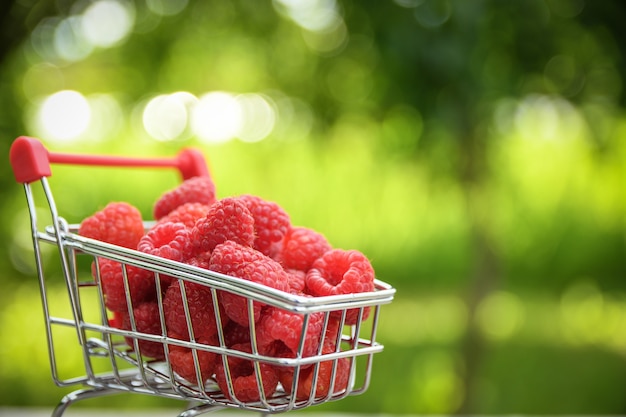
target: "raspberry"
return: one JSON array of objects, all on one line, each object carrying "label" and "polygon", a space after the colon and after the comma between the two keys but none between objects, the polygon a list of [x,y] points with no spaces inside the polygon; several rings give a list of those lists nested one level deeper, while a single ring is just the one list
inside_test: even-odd
[{"label": "raspberry", "polygon": [[[158,335],[162,335],[161,323],[158,302],[147,302],[138,305],[132,310],[136,328],[136,332]],[[158,342],[154,342],[137,337],[139,350],[141,355],[161,360],[165,358],[163,344]],[[122,329],[127,330],[132,330],[132,325],[129,314],[122,313]],[[130,347],[134,348],[133,338],[126,336],[126,342]]]},{"label": "raspberry", "polygon": [[[273,356],[282,357],[294,357],[298,356],[300,340],[302,336],[304,324],[304,315],[277,308],[272,308],[263,314],[256,327],[257,341],[260,353]],[[311,313],[307,324],[304,343],[300,352],[302,357],[308,357],[316,354],[319,347],[320,340],[324,319],[324,313]]]},{"label": "raspberry", "polygon": [[[124,281],[124,272],[122,263],[106,258],[99,258],[98,263],[103,292],[105,299],[105,305],[110,311],[124,312],[128,312],[129,308],[127,303],[126,292]],[[156,288],[153,276],[150,271],[129,265],[124,265],[128,282],[128,287],[131,301],[133,306],[138,305],[143,302],[156,300]],[[94,260],[92,264],[92,275],[95,277],[98,271]]]},{"label": "raspberry", "polygon": [[304,271],[308,271],[314,261],[332,248],[325,236],[318,232],[309,228],[303,227],[291,227],[284,238],[282,248],[280,255],[281,262],[285,268],[292,269],[296,269]]},{"label": "raspberry", "polygon": [[[257,376],[253,362],[247,359],[235,356],[228,355],[227,359],[228,365],[227,369],[224,365],[224,361],[218,361],[215,372],[215,379],[223,394],[230,399],[235,399],[242,402],[251,402],[261,400],[260,389],[262,387],[265,398],[271,397],[275,392],[279,381],[278,374],[274,367],[266,363],[259,362],[260,377],[262,384],[260,388],[257,382]],[[253,352],[249,344],[242,343],[233,346],[232,349],[249,353]],[[228,368],[232,387],[232,392],[234,396],[230,393],[227,375],[226,374]]]},{"label": "raspberry", "polygon": [[[257,251],[249,247],[230,241],[217,245],[211,255],[209,268],[216,272],[240,278],[287,292],[289,291],[289,278],[279,263]],[[247,298],[225,291],[220,291],[218,295],[221,306],[230,319],[243,326],[249,326],[249,315]],[[263,303],[254,302],[252,315],[255,322],[260,318]]]},{"label": "raspberry", "polygon": [[286,269],[287,275],[288,273],[290,293],[295,294],[303,294],[305,289],[305,284],[306,272],[301,270],[295,269]]},{"label": "raspberry", "polygon": [[79,227],[78,234],[87,237],[108,243],[130,248],[135,249],[139,241],[144,234],[144,226],[141,214],[137,208],[126,202],[112,202],[107,205],[101,210],[83,220]]},{"label": "raspberry", "polygon": [[[198,374],[196,368],[194,355],[192,349],[176,345],[170,345],[168,357],[173,370],[181,377],[194,384],[198,384]],[[204,382],[212,376],[217,362],[218,355],[212,352],[200,349],[196,349],[197,359],[201,380]],[[198,339],[198,343],[215,346],[219,345],[216,334],[212,338],[206,339],[202,338]],[[182,339],[175,335],[170,335],[170,337]]]},{"label": "raspberry", "polygon": [[144,235],[137,245],[137,250],[179,262],[186,258],[190,252],[190,240],[189,242],[190,233],[183,223],[162,223],[158,223]]},{"label": "raspberry", "polygon": [[[182,223],[174,223],[165,222],[158,223],[145,234],[137,245],[137,250],[149,254],[158,256],[175,261],[181,262],[191,254],[190,230]],[[162,288],[166,288],[172,282],[172,277],[164,275],[160,275]]]},{"label": "raspberry", "polygon": [[241,268],[242,265],[251,262],[259,260],[269,259],[260,252],[252,248],[237,243],[232,241],[227,241],[216,246],[210,256],[210,269],[230,276],[235,271]]},{"label": "raspberry", "polygon": [[165,216],[180,205],[191,202],[212,205],[215,201],[215,184],[210,176],[200,176],[187,179],[173,189],[166,192],[157,199],[153,208],[153,217],[157,220]]},{"label": "raspberry", "polygon": [[340,325],[341,321],[340,319],[331,315],[329,318],[326,329],[324,334],[323,345],[323,350],[330,352],[335,352],[338,342],[341,343],[341,338],[342,330]]},{"label": "raspberry", "polygon": [[210,257],[210,253],[200,253],[190,258],[184,259],[184,263],[200,268],[209,270]]},{"label": "raspberry", "polygon": [[213,250],[215,246],[228,240],[233,241],[246,246],[252,246],[255,239],[254,228],[254,219],[247,207],[242,201],[234,198],[224,198],[214,203],[209,209],[206,215],[197,220],[192,229],[191,238],[195,253],[208,252]]},{"label": "raspberry", "polygon": [[[327,252],[315,261],[307,273],[305,280],[307,292],[314,296],[325,296],[374,291],[374,282],[375,274],[370,262],[361,252],[354,250],[333,249]],[[356,323],[360,309],[356,308],[347,310],[345,323],[351,325]],[[368,317],[370,308],[366,306],[363,310],[363,321]],[[340,312],[336,312],[335,316],[340,315]]]},{"label": "raspberry", "polygon": [[168,334],[172,333],[178,335],[186,340],[190,340],[190,337],[182,295],[181,287],[184,281],[185,296],[190,317],[195,340],[216,338],[217,332],[217,326],[215,316],[214,307],[211,289],[207,286],[188,281],[179,280],[170,285],[167,289],[163,301],[163,307]]},{"label": "raspberry", "polygon": [[165,216],[160,218],[158,222],[179,222],[185,224],[188,228],[192,228],[198,219],[205,216],[209,209],[210,205],[201,203],[192,202],[190,203],[185,203],[177,207]]},{"label": "raspberry", "polygon": [[230,319],[224,328],[224,334],[225,344],[227,347],[231,347],[237,344],[246,343],[250,343],[251,339],[250,334],[250,330],[247,326],[243,326],[231,320]]},{"label": "raspberry", "polygon": [[[344,357],[333,360],[321,361],[318,366],[312,366],[305,368],[301,368],[299,373],[296,390],[296,401],[307,400],[312,397],[315,398],[323,398],[329,395],[331,388],[331,380],[333,373],[333,368],[336,367],[332,394],[339,394],[347,388],[350,374],[350,360]],[[288,394],[292,394],[294,373],[292,369],[287,369],[280,373],[280,381],[285,390]],[[317,369],[317,378],[315,386],[315,391],[313,394],[313,380]],[[323,355],[334,351],[323,351]]]},{"label": "raspberry", "polygon": [[254,248],[269,256],[272,252],[272,246],[283,239],[290,227],[290,220],[289,216],[284,209],[274,202],[268,201],[256,196],[246,194],[237,197],[246,204],[254,219],[256,237],[254,243]]}]

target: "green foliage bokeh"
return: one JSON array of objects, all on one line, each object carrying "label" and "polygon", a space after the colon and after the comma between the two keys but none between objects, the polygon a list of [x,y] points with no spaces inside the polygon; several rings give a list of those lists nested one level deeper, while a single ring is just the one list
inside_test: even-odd
[{"label": "green foliage bokeh", "polygon": [[[43,56],[32,39],[40,22],[77,13],[88,3],[41,1],[41,7],[27,13],[22,2],[7,2],[23,33],[4,34],[13,47],[0,60],[0,148],[6,157],[13,138],[37,133],[32,114],[39,99],[62,89],[115,97],[123,110],[119,129],[98,141],[55,142],[40,138],[54,151],[156,156],[171,155],[190,145],[205,153],[220,196],[252,193],[280,203],[290,214],[293,223],[321,230],[334,246],[359,249],[370,257],[379,277],[398,289],[395,301],[382,309],[379,338],[386,350],[375,356],[371,387],[365,394],[318,407],[315,411],[404,414],[625,414],[626,410],[626,143],[624,39],[620,23],[626,9],[618,3],[571,0],[460,1],[425,0],[309,2],[336,6],[344,28],[317,34],[300,27],[285,13],[286,1],[191,0],[177,15],[155,17],[143,1],[133,1],[136,29],[119,46],[97,49],[81,60],[65,61]],[[0,257],[3,290],[0,299],[0,406],[53,406],[66,390],[54,387],[50,379],[25,202],[8,164],[3,164],[0,233],[6,246]],[[137,125],[139,104],[156,95],[177,91],[259,93],[291,103],[292,115],[285,116],[269,136],[258,142],[205,143],[195,136],[167,142],[153,140]],[[74,223],[114,200],[132,201],[148,219],[155,198],[179,181],[170,173],[58,166],[50,179],[61,214]],[[177,406],[156,398],[87,401],[84,406],[141,407]],[[348,34],[338,47],[325,50],[343,34]],[[81,366],[68,354],[66,367]]]}]

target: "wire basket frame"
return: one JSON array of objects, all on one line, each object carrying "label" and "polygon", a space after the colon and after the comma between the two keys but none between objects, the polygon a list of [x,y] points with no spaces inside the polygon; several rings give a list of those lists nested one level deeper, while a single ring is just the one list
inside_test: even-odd
[{"label": "wire basket frame", "polygon": [[[222,408],[233,408],[270,414],[291,411],[365,392],[370,385],[373,355],[382,351],[384,346],[376,340],[381,306],[392,302],[396,289],[377,279],[373,292],[317,297],[309,297],[292,294],[252,282],[78,235],[78,225],[69,224],[58,212],[47,178],[50,174],[23,182],[30,219],[34,252],[46,332],[51,374],[56,386],[83,386],[65,397],[52,415],[59,416],[74,402],[98,396],[122,393],[135,393],[182,400],[196,405],[179,415],[190,416]],[[140,268],[151,273],[158,289],[166,280],[179,287],[188,335],[179,335],[168,331],[164,309],[164,295],[157,290],[156,311],[158,331],[143,331],[133,314],[128,314],[126,326],[119,326],[119,318],[107,309],[101,274],[102,263],[114,261],[121,269],[127,308],[132,313],[134,305],[130,295],[129,269]],[[255,308],[274,309],[293,316],[299,326],[296,332],[297,347],[292,355],[276,355],[261,351],[258,341],[258,325],[253,318]],[[194,334],[197,330],[186,295],[188,285],[202,286],[210,295],[217,331],[217,338],[208,343]],[[243,298],[249,322],[242,337],[249,341],[249,349],[243,349],[227,340],[227,319],[220,304],[220,292]],[[36,183],[40,185],[52,223],[42,228],[38,223],[38,206],[33,188]],[[183,352],[192,366],[184,377],[173,367],[172,352]],[[248,382],[256,391],[241,396],[237,379],[241,366],[247,369]],[[67,366],[68,354],[67,347],[69,339],[75,339],[76,356],[80,356],[82,366]],[[59,276],[64,282],[66,303],[55,299]],[[217,371],[204,372],[204,357],[215,358]],[[357,313],[354,325],[346,323],[347,315]],[[314,336],[308,331],[314,324],[322,329]],[[271,381],[269,375],[288,375],[277,381]],[[144,227],[147,231],[153,223],[145,221]],[[267,373],[265,369],[274,369],[276,373]],[[154,348],[163,354],[154,355]],[[330,332],[334,325],[339,331]]]}]

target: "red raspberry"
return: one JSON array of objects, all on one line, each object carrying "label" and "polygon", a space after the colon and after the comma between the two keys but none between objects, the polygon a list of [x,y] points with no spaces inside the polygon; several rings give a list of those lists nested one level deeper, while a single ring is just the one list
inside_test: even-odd
[{"label": "red raspberry", "polygon": [[79,227],[78,234],[83,236],[128,248],[135,249],[139,241],[144,234],[144,226],[141,214],[137,208],[126,202],[112,202],[107,205],[101,210],[83,220]]},{"label": "red raspberry", "polygon": [[[315,386],[315,391],[313,394],[313,381],[315,374],[316,366],[312,366],[300,369],[296,391],[296,401],[307,400],[310,398],[323,398],[329,395],[331,391],[331,380],[333,373],[333,367],[336,367],[332,394],[339,394],[347,388],[350,374],[350,359],[344,357],[333,360],[321,361],[317,370],[317,378]],[[280,373],[280,381],[285,390],[288,394],[292,394],[293,386],[293,378],[294,374],[293,369],[288,369]],[[335,351],[331,350],[321,352],[324,354],[331,353]]]},{"label": "red raspberry", "polygon": [[210,252],[215,248],[215,246],[228,240],[233,241],[246,246],[252,246],[255,238],[254,229],[254,219],[247,207],[242,201],[234,198],[225,198],[215,202],[209,209],[206,215],[197,220],[192,229],[191,238],[195,253]]},{"label": "red raspberry", "polygon": [[184,260],[184,263],[200,268],[209,270],[210,258],[210,253],[201,253],[189,258]]},{"label": "red raspberry", "polygon": [[188,228],[192,228],[198,219],[205,216],[209,209],[210,205],[201,203],[192,202],[190,203],[185,203],[172,210],[172,211],[165,216],[160,218],[158,222],[179,222],[185,224]]},{"label": "red raspberry", "polygon": [[[196,368],[193,350],[188,348],[171,344],[169,347],[169,358],[172,369],[175,372],[181,377],[194,384],[198,384],[198,374]],[[217,361],[218,355],[212,352],[200,349],[196,349],[197,355],[197,361],[201,379],[204,383],[213,375]],[[216,334],[211,338],[206,340],[202,338],[196,340],[197,342],[207,345],[215,346],[219,345]],[[170,335],[170,337],[183,340],[175,335]]]},{"label": "red raspberry", "polygon": [[190,340],[181,287],[184,281],[185,297],[190,317],[195,340],[205,339],[206,340],[216,337],[217,333],[217,327],[214,309],[212,294],[210,287],[189,281],[178,280],[168,287],[163,300],[163,307],[168,334],[172,333],[178,335],[186,340]]},{"label": "red raspberry", "polygon": [[180,205],[191,202],[200,203],[210,205],[215,202],[215,184],[210,176],[199,176],[187,179],[173,189],[166,192],[157,199],[153,208],[153,217],[157,220],[165,216]]},{"label": "red raspberry", "polygon": [[305,289],[305,284],[306,272],[301,270],[295,269],[285,269],[288,275],[289,281],[290,293],[295,294],[303,294]]},{"label": "red raspberry", "polygon": [[265,200],[257,196],[249,195],[243,195],[238,197],[246,204],[254,219],[256,236],[254,244],[254,248],[269,256],[272,252],[272,247],[283,239],[290,227],[290,220],[289,216],[284,209],[274,202]]},{"label": "red raspberry", "polygon": [[[242,402],[253,402],[261,399],[260,388],[262,388],[265,398],[269,398],[275,393],[278,383],[278,374],[274,367],[266,363],[260,362],[259,366],[262,385],[259,387],[253,362],[247,359],[229,355],[227,356],[229,374],[232,382],[232,389],[235,399]],[[215,379],[223,394],[230,399],[234,399],[229,390],[228,379],[226,373],[226,369],[223,362],[218,360],[215,372]],[[233,346],[232,349],[250,353],[252,352],[250,345],[245,343]]]},{"label": "red raspberry", "polygon": [[[373,268],[367,257],[359,251],[353,250],[334,249],[327,252],[315,261],[307,273],[305,281],[307,292],[314,296],[321,296],[345,294],[374,291],[374,282],[375,276]],[[349,325],[356,323],[360,309],[356,308],[347,310],[345,322]],[[362,319],[365,320],[369,315],[370,308],[365,306]],[[341,313],[337,312],[336,316]]]},{"label": "red raspberry", "polygon": [[216,246],[210,256],[210,269],[214,271],[229,275],[240,269],[242,265],[253,261],[269,259],[260,252],[252,248],[237,243],[232,241],[227,241]]},{"label": "red raspberry", "polygon": [[[221,244],[217,245],[211,255],[210,264],[210,269],[216,272],[240,278],[287,292],[289,291],[289,279],[286,273],[278,262],[249,247],[230,241]],[[225,291],[220,291],[218,295],[221,306],[230,319],[243,326],[249,326],[249,315],[247,298]],[[255,322],[259,319],[264,303],[254,302],[252,314]]]},{"label": "red raspberry", "polygon": [[158,223],[144,235],[137,245],[137,250],[179,262],[186,258],[191,252],[190,247],[190,232],[183,223]]},{"label": "red raspberry", "polygon": [[331,314],[328,321],[326,329],[324,334],[323,345],[323,350],[331,352],[335,352],[338,342],[341,343],[342,328],[340,327],[341,321],[339,318],[335,317]]},{"label": "red raspberry", "polygon": [[[155,335],[162,335],[159,307],[157,302],[146,302],[134,307],[133,311],[133,315],[137,332]],[[161,360],[165,358],[163,344],[143,339],[137,337],[138,345],[140,353],[143,356]],[[132,325],[129,314],[120,313],[122,316],[122,329],[127,330],[132,330]],[[126,343],[132,348],[134,348],[133,338],[126,336]]]},{"label": "red raspberry", "polygon": [[250,330],[247,326],[243,326],[231,320],[229,320],[223,330],[224,332],[225,344],[228,348],[238,344],[245,343],[250,343],[251,339],[250,334]]},{"label": "red raspberry", "polygon": [[[137,250],[149,254],[158,256],[175,261],[181,262],[191,254],[190,230],[182,223],[164,223],[158,223],[143,236],[137,246]],[[162,288],[166,288],[173,281],[171,276],[160,275]]]},{"label": "red raspberry", "polygon": [[[126,291],[124,280],[123,264],[106,258],[99,258],[98,263],[103,292],[105,299],[105,305],[110,311],[124,312],[128,312],[129,308],[127,304]],[[156,299],[156,288],[153,275],[150,271],[129,265],[125,265],[126,274],[128,281],[128,287],[131,301],[133,306],[137,306],[141,303],[148,301],[152,301]],[[92,275],[95,277],[98,271],[94,260],[92,264]]]},{"label": "red raspberry", "polygon": [[310,228],[294,226],[290,228],[283,240],[282,249],[280,253],[280,260],[284,267],[288,269],[296,269],[304,271],[308,271],[314,261],[326,252],[332,249],[331,245],[327,240],[324,235]]},{"label": "red raspberry", "polygon": [[[262,315],[256,327],[257,342],[260,353],[278,357],[288,357],[292,358],[298,356],[299,346],[304,326],[304,315],[277,308],[271,308]],[[305,338],[300,357],[307,357],[315,355],[318,351],[324,319],[324,313],[310,313],[306,328]]]}]

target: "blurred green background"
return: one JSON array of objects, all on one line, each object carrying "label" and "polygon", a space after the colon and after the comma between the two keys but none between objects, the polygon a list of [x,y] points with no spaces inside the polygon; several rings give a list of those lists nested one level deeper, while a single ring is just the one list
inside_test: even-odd
[{"label": "blurred green background", "polygon": [[[383,307],[378,338],[386,350],[375,357],[371,388],[363,395],[317,407],[313,411],[406,414],[626,414],[626,46],[626,2],[571,0],[11,0],[2,2],[0,57],[0,147],[7,162],[10,143],[19,135],[37,136],[53,151],[140,155],[171,155],[190,145],[206,154],[221,197],[249,192],[280,203],[296,223],[318,229],[337,247],[360,249],[371,258],[379,278],[398,289],[394,303]],[[53,406],[67,390],[53,386],[50,376],[23,192],[7,163],[1,164],[0,233],[4,247],[0,257],[0,406]],[[118,171],[59,167],[50,180],[63,216],[74,223],[113,200],[130,200],[148,217],[155,198],[178,181],[174,175]],[[82,407],[173,407],[179,404],[153,398],[122,396],[87,402]],[[68,356],[66,366],[81,366]]]}]

